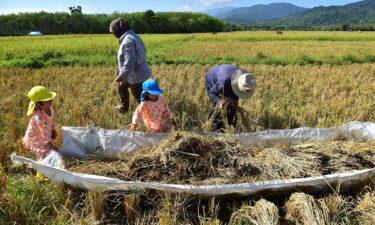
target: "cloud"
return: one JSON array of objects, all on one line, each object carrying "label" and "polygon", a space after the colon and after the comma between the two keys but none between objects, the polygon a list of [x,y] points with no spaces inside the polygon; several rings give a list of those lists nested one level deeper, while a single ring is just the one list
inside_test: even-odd
[{"label": "cloud", "polygon": [[177,11],[187,12],[192,11],[192,9],[189,5],[185,5],[177,9]]},{"label": "cloud", "polygon": [[233,0],[199,0],[200,4],[205,7],[214,6],[226,5],[233,2]]},{"label": "cloud", "polygon": [[[0,8],[0,14],[10,14],[15,13],[34,12],[41,12],[41,11],[53,13],[56,12],[65,12],[70,13],[69,7],[61,6],[57,6],[53,8],[36,8],[38,7],[32,8],[33,7],[27,8]],[[108,10],[104,11],[101,8],[94,5],[84,4],[79,5],[82,7],[82,12],[85,14],[106,13],[112,13],[112,11]]]},{"label": "cloud", "polygon": [[195,4],[191,5],[185,5],[178,8],[177,11],[188,11],[193,12],[206,10],[206,9],[214,7],[218,7],[222,6],[227,5],[234,2],[236,0],[195,0]]},{"label": "cloud", "polygon": [[29,12],[42,12],[40,11],[48,12],[52,12],[50,13],[56,12],[60,12],[64,11],[65,12],[69,12],[68,8],[58,7],[52,9],[50,8],[0,8],[0,14],[10,14],[14,13]]}]

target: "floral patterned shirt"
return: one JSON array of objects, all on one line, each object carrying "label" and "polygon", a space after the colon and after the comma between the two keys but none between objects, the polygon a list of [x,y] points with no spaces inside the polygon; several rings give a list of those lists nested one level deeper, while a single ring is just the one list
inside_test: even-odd
[{"label": "floral patterned shirt", "polygon": [[171,122],[173,115],[163,95],[158,96],[158,100],[154,102],[150,101],[145,101],[140,104],[137,108],[133,115],[132,123],[138,126],[142,118],[147,128],[152,130],[154,132],[167,132],[172,130],[173,126]]},{"label": "floral patterned shirt", "polygon": [[23,139],[23,143],[25,147],[37,153],[38,157],[44,155],[51,150],[48,143],[52,141],[52,130],[56,130],[53,118],[54,114],[52,107],[51,108],[51,116],[48,116],[44,111],[40,110],[36,110],[30,120],[27,128],[26,133]]}]

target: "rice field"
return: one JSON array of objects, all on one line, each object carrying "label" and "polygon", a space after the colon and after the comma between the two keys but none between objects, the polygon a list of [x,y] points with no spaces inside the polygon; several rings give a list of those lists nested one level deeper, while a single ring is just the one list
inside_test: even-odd
[{"label": "rice field", "polygon": [[[282,35],[278,35],[274,32],[241,32],[210,34],[198,34],[142,35],[148,50],[148,61],[152,64],[211,64],[226,63],[280,65],[346,65],[355,63],[362,64],[375,62],[375,39],[372,32],[355,33],[341,32],[287,32]],[[27,37],[0,37],[0,67],[9,68],[38,68],[56,66],[62,67],[69,66],[110,66],[116,63],[117,41],[112,35],[61,35],[59,36]]]},{"label": "rice field", "polygon": [[[257,199],[248,199],[225,204],[219,199],[202,200],[199,210],[195,210],[196,202],[191,196],[172,196],[160,194],[150,203],[147,197],[120,197],[117,193],[85,192],[49,182],[40,184],[33,179],[34,171],[26,168],[12,168],[9,157],[12,152],[33,157],[31,153],[23,148],[21,143],[28,121],[26,114],[28,104],[27,91],[35,85],[43,85],[58,93],[54,104],[57,126],[83,126],[92,125],[110,129],[129,128],[132,112],[120,116],[113,107],[120,102],[115,86],[117,42],[111,35],[66,35],[60,36],[25,37],[0,37],[0,87],[2,98],[0,105],[0,192],[0,224],[93,224],[108,221],[108,217],[118,218],[122,211],[107,212],[114,201],[124,206],[129,218],[122,220],[132,224],[189,224],[228,224],[282,224],[286,221],[291,224],[373,224],[374,193],[367,188],[353,196],[336,196],[334,201],[329,196],[297,197],[291,196],[277,203],[256,203]],[[174,114],[174,123],[176,130],[198,133],[209,131],[209,117],[214,108],[207,97],[204,81],[205,72],[212,66],[221,63],[235,63],[253,73],[257,79],[257,90],[250,100],[240,101],[240,106],[247,110],[248,126],[239,126],[234,132],[254,132],[269,129],[281,129],[301,127],[332,127],[351,121],[375,121],[375,33],[359,32],[302,32],[286,31],[282,36],[272,32],[244,32],[205,34],[142,35],[148,51],[148,57],[154,76],[159,82]],[[310,216],[316,213],[325,217],[318,221],[312,221]],[[133,208],[141,207],[156,207],[141,213]],[[306,204],[315,206],[307,213]],[[137,107],[133,100],[130,112]],[[60,130],[57,145],[62,141]],[[224,219],[219,216],[222,212],[226,215]],[[193,207],[195,214],[188,213]]]}]

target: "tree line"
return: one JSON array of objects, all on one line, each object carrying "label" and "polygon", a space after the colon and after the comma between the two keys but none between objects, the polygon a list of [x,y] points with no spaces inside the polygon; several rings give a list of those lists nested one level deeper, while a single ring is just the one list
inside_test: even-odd
[{"label": "tree line", "polygon": [[10,14],[6,15],[0,15],[0,36],[19,35],[24,35],[31,31],[39,31],[45,34],[96,34],[109,33],[109,25],[111,21],[119,17],[127,19],[134,30],[138,33],[181,33],[204,32],[218,32],[227,30],[231,25],[223,22],[218,19],[202,13],[178,12],[155,12],[148,10],[144,12],[130,13],[94,14],[82,14],[82,7],[70,7],[70,13],[62,12],[50,13],[46,12]]}]

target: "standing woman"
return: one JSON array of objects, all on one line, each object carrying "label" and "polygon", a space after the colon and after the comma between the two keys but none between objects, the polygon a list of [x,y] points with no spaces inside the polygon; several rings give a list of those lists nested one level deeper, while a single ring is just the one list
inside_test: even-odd
[{"label": "standing woman", "polygon": [[152,75],[151,69],[146,61],[146,50],[143,42],[139,36],[132,30],[128,22],[121,18],[119,18],[111,22],[109,30],[115,37],[119,39],[119,43],[120,45],[118,53],[118,75],[115,81],[118,83],[118,90],[121,100],[121,104],[116,107],[120,113],[125,113],[129,111],[129,87],[136,102],[140,103],[140,99],[142,91],[142,84],[145,80],[149,79]]}]

